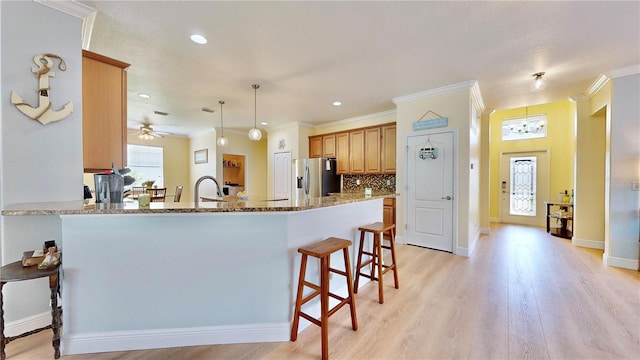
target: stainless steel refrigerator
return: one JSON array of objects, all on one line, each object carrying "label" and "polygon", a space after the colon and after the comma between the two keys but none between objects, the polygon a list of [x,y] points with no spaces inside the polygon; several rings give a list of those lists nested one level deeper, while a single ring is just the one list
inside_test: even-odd
[{"label": "stainless steel refrigerator", "polygon": [[299,159],[294,161],[292,172],[293,178],[292,184],[293,186],[292,192],[294,200],[299,200],[317,197],[327,196],[331,193],[340,193],[340,175],[336,175],[336,170],[337,164],[335,159],[321,158],[312,158],[310,159]]}]

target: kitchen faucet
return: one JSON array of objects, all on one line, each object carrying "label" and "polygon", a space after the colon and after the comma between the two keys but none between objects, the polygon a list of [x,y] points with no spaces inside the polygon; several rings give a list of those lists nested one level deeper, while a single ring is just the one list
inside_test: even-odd
[{"label": "kitchen faucet", "polygon": [[216,184],[218,196],[222,197],[223,195],[221,188],[218,182],[215,178],[215,177],[208,175],[206,175],[201,177],[196,181],[194,189],[194,202],[197,206],[199,199],[199,186],[202,181],[206,179],[210,179]]}]

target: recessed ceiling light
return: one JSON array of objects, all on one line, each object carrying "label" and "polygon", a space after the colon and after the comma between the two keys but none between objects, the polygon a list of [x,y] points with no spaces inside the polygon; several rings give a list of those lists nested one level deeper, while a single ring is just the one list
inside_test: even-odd
[{"label": "recessed ceiling light", "polygon": [[205,44],[207,43],[207,39],[203,36],[198,34],[194,34],[190,36],[190,39],[194,42],[198,44]]},{"label": "recessed ceiling light", "polygon": [[261,125],[265,126],[269,124],[266,122],[261,122]]},{"label": "recessed ceiling light", "polygon": [[145,93],[138,93],[138,96],[142,98],[147,98],[147,99],[151,97],[151,96]]},{"label": "recessed ceiling light", "polygon": [[335,106],[341,106],[342,104],[342,102],[340,101],[334,101],[332,104]]}]

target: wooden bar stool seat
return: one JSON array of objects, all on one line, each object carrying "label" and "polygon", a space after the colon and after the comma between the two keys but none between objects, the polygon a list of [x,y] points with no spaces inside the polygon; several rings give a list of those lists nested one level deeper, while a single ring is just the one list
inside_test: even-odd
[{"label": "wooden bar stool seat", "polygon": [[[393,271],[395,288],[399,288],[398,274],[395,250],[395,224],[384,224],[380,222],[379,222],[357,228],[361,232],[356,270],[354,289],[355,294],[358,291],[359,277],[362,276],[378,281],[379,304],[384,303],[383,282],[383,275],[389,271]],[[373,236],[373,244],[371,252],[364,250],[365,233],[371,233]],[[391,264],[383,264],[383,248],[391,251]],[[390,232],[389,246],[383,244],[383,233]],[[360,271],[368,265],[371,265],[371,269],[368,274]],[[362,259],[363,255],[371,257],[363,263]]]},{"label": "wooden bar stool seat", "polygon": [[[328,318],[343,306],[349,304],[350,308],[352,325],[353,330],[357,330],[357,322],[349,258],[348,249],[352,242],[347,240],[332,237],[297,249],[302,254],[295,309],[291,334],[291,341],[296,341],[298,332],[299,318],[302,317],[314,324],[321,326],[322,348],[322,359],[328,359]],[[329,284],[330,272],[345,276],[348,289],[348,296],[344,298],[329,291]],[[319,285],[308,282],[305,278],[307,261],[308,255],[320,259],[320,283]],[[319,320],[301,311],[301,306],[314,298],[320,294],[321,315]],[[342,250],[344,259],[345,271],[330,267],[330,258],[332,253]],[[329,310],[329,296],[340,301],[337,305]],[[303,294],[304,286],[310,287],[314,291],[303,298]]]},{"label": "wooden bar stool seat", "polygon": [[[54,359],[60,358],[60,329],[61,321],[60,317],[61,311],[57,304],[57,299],[59,287],[59,265],[55,267],[47,269],[38,269],[38,266],[23,267],[21,261],[17,261],[0,267],[0,360],[6,359],[5,349],[5,345],[14,340],[20,338],[51,328],[53,332],[52,344],[54,349]],[[4,337],[4,317],[2,287],[7,283],[34,279],[43,277],[49,277],[50,297],[52,320],[52,324],[48,326],[24,333],[16,336],[8,337]]]}]

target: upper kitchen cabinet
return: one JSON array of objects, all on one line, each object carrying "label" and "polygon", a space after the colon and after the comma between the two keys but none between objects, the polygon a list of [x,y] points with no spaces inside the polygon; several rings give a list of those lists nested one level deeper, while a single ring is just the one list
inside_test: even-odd
[{"label": "upper kitchen cabinet", "polygon": [[380,163],[381,165],[381,155],[380,151],[381,145],[381,130],[378,126],[374,128],[369,128],[365,129],[365,154],[364,158],[365,162],[365,174],[379,174],[381,171]]},{"label": "upper kitchen cabinet", "polygon": [[127,68],[131,65],[87,50],[83,50],[83,144],[84,172],[94,172],[111,169],[113,161],[119,169],[126,166],[126,140],[127,100]]},{"label": "upper kitchen cabinet", "polygon": [[349,174],[349,158],[350,153],[349,146],[349,132],[343,132],[335,135],[336,139],[336,148],[337,170],[337,174]]},{"label": "upper kitchen cabinet", "polygon": [[381,127],[381,134],[382,138],[381,145],[381,167],[382,173],[387,174],[396,174],[396,124],[392,125],[388,125]]},{"label": "upper kitchen cabinet", "polygon": [[328,158],[335,158],[336,156],[336,136],[335,134],[331,134],[329,135],[323,135],[322,137],[323,143],[323,147],[322,154],[323,152],[323,157]]},{"label": "upper kitchen cabinet", "polygon": [[310,136],[309,139],[309,157],[312,158],[321,158],[323,155],[323,137],[324,136],[321,135],[317,136]]},{"label": "upper kitchen cabinet", "polygon": [[349,160],[349,174],[365,174],[365,132],[366,131],[362,130],[349,131],[349,147],[350,151]]}]

